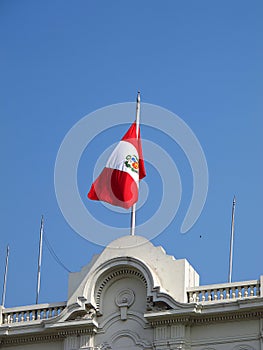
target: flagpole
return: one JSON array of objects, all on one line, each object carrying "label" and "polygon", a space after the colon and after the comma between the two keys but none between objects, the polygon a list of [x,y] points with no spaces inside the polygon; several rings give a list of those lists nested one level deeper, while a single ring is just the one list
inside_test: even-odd
[{"label": "flagpole", "polygon": [[[137,95],[136,112],[136,137],[138,140],[139,134],[140,116],[140,93],[139,91]],[[136,217],[136,203],[134,203],[132,207],[131,216],[131,222],[130,235],[134,236],[135,235]],[[138,182],[138,191],[139,189],[139,180]]]},{"label": "flagpole", "polygon": [[8,272],[9,256],[9,245],[7,245],[6,258],[5,266],[4,281],[3,285],[2,300],[2,304],[1,304],[4,308],[6,293],[7,276]]},{"label": "flagpole", "polygon": [[36,304],[38,304],[40,290],[41,272],[42,254],[43,236],[44,225],[44,221],[43,214],[41,218],[40,233],[39,248],[38,265],[37,280],[36,297]]},{"label": "flagpole", "polygon": [[232,206],[232,212],[231,227],[231,231],[230,248],[229,266],[229,277],[228,282],[231,283],[232,281],[232,273],[233,255],[233,251],[234,233],[234,221],[235,211],[236,199],[234,195]]}]

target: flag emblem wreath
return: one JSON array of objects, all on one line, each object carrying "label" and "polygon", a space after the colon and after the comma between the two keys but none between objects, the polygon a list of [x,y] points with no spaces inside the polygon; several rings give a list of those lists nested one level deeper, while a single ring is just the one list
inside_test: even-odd
[{"label": "flag emblem wreath", "polygon": [[139,161],[137,156],[135,155],[128,155],[127,154],[125,163],[126,167],[131,168],[131,170],[137,173],[138,173],[139,165]]}]

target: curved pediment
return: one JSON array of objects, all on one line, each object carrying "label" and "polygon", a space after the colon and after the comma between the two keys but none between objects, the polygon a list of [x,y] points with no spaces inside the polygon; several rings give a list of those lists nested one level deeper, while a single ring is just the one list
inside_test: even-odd
[{"label": "curved pediment", "polygon": [[199,285],[199,276],[185,259],[177,260],[173,257],[166,254],[162,247],[156,247],[144,238],[139,236],[125,236],[118,239],[105,248],[103,252],[93,260],[93,263],[86,266],[78,273],[71,274],[69,282],[69,291],[70,289],[68,304],[73,304],[79,299],[86,299],[88,303],[92,304],[95,308],[97,303],[96,297],[95,287],[102,278],[107,278],[107,273],[109,273],[109,279],[113,272],[126,267],[131,271],[134,269],[141,272],[147,282],[147,296],[153,296],[158,292],[166,294],[179,303],[187,302],[187,297],[185,291],[187,287]]}]

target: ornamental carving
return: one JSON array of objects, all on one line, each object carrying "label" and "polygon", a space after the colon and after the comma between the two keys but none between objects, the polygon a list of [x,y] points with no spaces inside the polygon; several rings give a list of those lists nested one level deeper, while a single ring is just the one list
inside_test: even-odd
[{"label": "ornamental carving", "polygon": [[126,277],[136,278],[142,281],[146,288],[147,288],[147,283],[146,279],[142,273],[138,270],[136,269],[123,267],[113,271],[102,280],[99,285],[96,292],[96,307],[98,314],[100,311],[100,303],[101,297],[103,290],[107,284],[108,284],[114,279],[118,279]]},{"label": "ornamental carving", "polygon": [[127,311],[129,307],[133,304],[135,299],[135,295],[134,292],[130,289],[121,289],[116,296],[115,301],[116,305],[120,308],[121,316],[121,320],[126,320],[127,318]]},{"label": "ornamental carving", "polygon": [[172,308],[164,302],[162,301],[155,302],[153,301],[153,297],[147,297],[146,308],[147,311],[162,311],[167,310]]}]

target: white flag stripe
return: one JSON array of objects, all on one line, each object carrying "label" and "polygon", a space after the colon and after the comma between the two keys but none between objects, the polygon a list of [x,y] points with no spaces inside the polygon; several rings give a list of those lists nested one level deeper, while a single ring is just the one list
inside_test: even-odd
[{"label": "white flag stripe", "polygon": [[138,160],[139,159],[137,149],[130,142],[124,141],[120,141],[112,153],[108,160],[105,167],[115,169],[129,173],[132,177],[138,186],[139,178],[139,173],[132,170],[132,168],[125,165],[127,155],[128,156],[136,156]]}]

